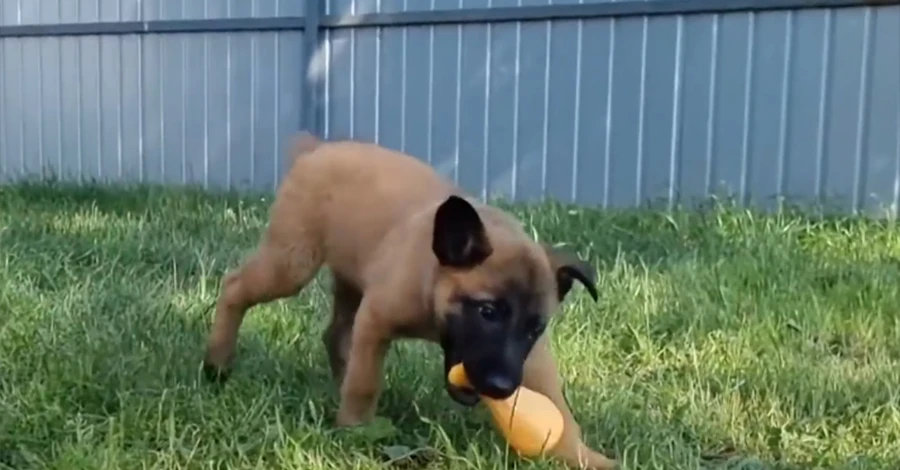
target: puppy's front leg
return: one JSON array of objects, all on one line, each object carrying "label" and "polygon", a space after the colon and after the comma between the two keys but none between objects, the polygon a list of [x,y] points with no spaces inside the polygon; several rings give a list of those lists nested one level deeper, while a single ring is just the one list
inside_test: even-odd
[{"label": "puppy's front leg", "polygon": [[564,430],[558,445],[549,454],[576,468],[598,470],[609,470],[617,468],[617,463],[604,455],[591,449],[584,443],[580,427],[576,421],[564,397],[557,366],[550,350],[546,333],[537,341],[525,363],[523,383],[526,387],[545,395],[555,404],[563,415],[564,423]]},{"label": "puppy's front leg", "polygon": [[357,312],[351,335],[351,342],[345,374],[341,385],[339,410],[335,421],[338,426],[351,426],[366,423],[374,417],[381,389],[383,374],[383,362],[391,341],[390,330],[364,298]]}]

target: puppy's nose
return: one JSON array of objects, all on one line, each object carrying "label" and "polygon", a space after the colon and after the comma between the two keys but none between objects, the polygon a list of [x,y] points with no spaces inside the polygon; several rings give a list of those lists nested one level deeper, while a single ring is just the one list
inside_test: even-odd
[{"label": "puppy's nose", "polygon": [[504,399],[510,396],[515,392],[517,385],[510,377],[502,374],[491,374],[485,377],[484,388],[481,392],[482,394],[495,399]]}]

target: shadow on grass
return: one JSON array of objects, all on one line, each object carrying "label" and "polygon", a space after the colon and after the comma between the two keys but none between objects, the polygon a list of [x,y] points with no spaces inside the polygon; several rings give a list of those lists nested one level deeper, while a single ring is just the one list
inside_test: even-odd
[{"label": "shadow on grass", "polygon": [[[215,443],[205,457],[268,458],[283,437],[272,436],[274,426],[295,440],[316,439],[334,456],[360,454],[379,460],[381,445],[427,446],[465,455],[472,443],[483,452],[500,443],[483,412],[461,409],[444,395],[437,348],[415,344],[397,345],[387,363],[387,383],[378,413],[393,422],[355,432],[333,430],[330,424],[338,403],[319,337],[330,304],[320,301],[325,274],[300,297],[253,309],[241,331],[234,373],[224,387],[207,383],[198,369],[220,276],[254,240],[258,224],[237,227],[241,235],[232,237],[215,232],[232,230],[233,225],[192,229],[173,223],[129,226],[113,238],[110,230],[50,230],[38,219],[35,223],[6,223],[2,241],[11,270],[0,276],[3,283],[14,280],[21,292],[9,292],[0,307],[14,314],[2,339],[11,368],[3,391],[18,420],[0,422],[0,452],[12,466],[34,464],[32,454],[53,460],[45,443],[71,441],[85,427],[110,425],[113,420],[130,427],[119,446],[171,452],[172,429],[189,429],[197,441]],[[803,250],[804,232],[785,222],[781,233],[765,225],[773,219],[735,218],[713,211],[691,213],[603,212],[574,208],[555,209],[519,208],[513,210],[541,235],[553,241],[568,241],[600,266],[601,278],[614,280],[616,269],[645,269],[647,273],[666,274],[706,295],[718,313],[687,322],[690,305],[667,304],[654,319],[647,336],[661,346],[678,345],[673,338],[739,329],[764,296],[774,303],[794,275],[834,302],[854,302],[844,291],[873,288],[873,275],[884,284],[900,280],[896,262],[887,257],[876,261],[837,260],[826,263]],[[594,445],[629,462],[650,462],[660,450],[683,462],[701,463],[700,455],[712,454],[704,465],[711,468],[817,469],[816,464],[755,461],[721,435],[678,420],[678,412],[659,412],[670,404],[647,393],[621,396],[572,380],[573,410]],[[65,216],[91,209],[121,219],[145,213],[144,222],[162,218],[190,220],[196,211],[243,206],[258,222],[264,213],[264,203],[250,198],[221,199],[198,192],[173,193],[152,188],[129,192],[95,187],[52,190],[39,186],[0,191],[0,212]],[[634,326],[634,316],[605,313],[603,330],[611,330],[623,358],[640,351],[639,339],[626,331]],[[833,355],[852,355],[853,337],[823,338]],[[758,259],[783,260],[787,274],[773,278],[773,267],[759,267]],[[706,266],[702,280],[683,277],[691,263]],[[806,335],[804,320],[798,316],[794,335]],[[838,226],[851,227],[867,222],[833,220]],[[866,468],[887,467],[891,462],[869,462]],[[613,298],[598,309],[614,310]],[[788,445],[773,440],[772,449]]]},{"label": "shadow on grass", "polygon": [[[361,453],[377,460],[382,445],[400,444],[416,448],[448,435],[451,448],[464,449],[471,434],[463,431],[461,423],[471,420],[467,411],[456,411],[443,391],[438,360],[422,361],[422,347],[400,347],[391,353],[388,384],[380,403],[380,415],[393,421],[354,430],[333,430],[331,424],[337,405],[337,395],[319,339],[329,305],[311,301],[328,276],[322,276],[299,297],[255,308],[248,316],[239,338],[237,359],[231,379],[222,386],[206,382],[199,368],[216,291],[213,283],[222,277],[225,268],[203,272],[181,262],[180,281],[171,283],[163,260],[127,259],[129,245],[108,247],[92,258],[85,254],[95,249],[95,237],[83,234],[51,234],[12,230],[8,236],[18,241],[5,247],[17,270],[5,273],[4,282],[15,280],[18,289],[0,302],[0,310],[9,311],[12,327],[4,332],[2,352],[11,365],[1,390],[13,416],[20,417],[7,424],[0,420],[0,455],[12,468],[32,464],[36,458],[53,460],[54,450],[44,447],[44,443],[72,441],[74,429],[63,424],[79,417],[90,417],[84,426],[106,422],[128,423],[137,434],[121,445],[163,452],[171,445],[171,436],[152,424],[166,418],[179,428],[197,429],[206,442],[220,442],[219,453],[233,452],[229,438],[251,447],[241,449],[238,455],[265,456],[272,450],[258,441],[276,423],[283,433],[302,442],[311,431],[330,441],[336,455]],[[211,259],[198,258],[197,265],[213,264]],[[199,284],[207,285],[207,295],[198,294]]]},{"label": "shadow on grass", "polygon": [[[32,464],[34,456],[52,460],[53,450],[40,447],[41,443],[71,441],[74,429],[60,424],[79,416],[89,416],[95,424],[112,419],[146,429],[154,417],[150,410],[164,410],[178,427],[199,428],[207,441],[265,433],[275,417],[291,424],[280,424],[299,439],[313,428],[340,448],[341,453],[362,453],[378,460],[381,445],[400,444],[411,448],[435,446],[465,451],[471,440],[500,445],[484,414],[460,408],[446,397],[442,384],[439,350],[433,345],[399,343],[388,359],[387,384],[379,406],[379,415],[390,420],[358,430],[333,430],[330,423],[337,406],[337,395],[319,339],[329,304],[312,302],[329,276],[323,275],[299,297],[253,309],[241,331],[234,373],[224,387],[206,382],[199,368],[218,282],[228,265],[215,259],[218,252],[170,243],[189,239],[191,235],[150,237],[139,245],[127,236],[112,240],[107,233],[84,230],[52,231],[38,223],[5,224],[5,255],[17,269],[7,272],[3,281],[14,281],[20,292],[5,299],[14,327],[3,337],[9,359],[18,364],[7,377],[16,392],[35,398],[8,400],[21,420],[0,434],[9,466]],[[125,444],[163,452],[171,438],[155,429]],[[57,199],[40,196],[16,203],[24,213],[46,212]],[[240,425],[242,414],[262,405],[264,418]],[[52,413],[40,412],[49,402],[58,404]],[[75,205],[59,213],[78,211],[85,207]],[[269,451],[260,444],[255,451],[263,456]],[[28,310],[44,311],[44,315],[32,316]]]},{"label": "shadow on grass", "polygon": [[[181,289],[148,292],[143,297],[140,291],[109,283],[105,289],[85,292],[91,308],[82,308],[68,322],[84,325],[54,340],[68,343],[43,359],[55,362],[45,378],[54,382],[54,389],[46,393],[65,395],[55,421],[90,415],[94,420],[117,419],[130,422],[159,418],[146,410],[160,407],[179,427],[202,428],[203,439],[212,443],[226,435],[244,442],[253,442],[252,434],[265,435],[277,416],[287,424],[281,424],[285,432],[301,440],[312,428],[346,454],[363,454],[379,460],[382,446],[400,444],[411,448],[436,446],[464,453],[470,442],[501,445],[484,414],[458,408],[443,393],[435,348],[431,360],[421,361],[423,349],[406,345],[396,348],[389,360],[387,387],[380,403],[379,415],[394,422],[352,431],[331,429],[331,419],[337,406],[337,395],[328,373],[323,349],[316,343],[321,329],[313,322],[279,324],[270,308],[252,311],[247,323],[257,323],[242,329],[233,377],[223,386],[207,383],[198,368],[208,326],[209,305],[181,305],[177,297],[191,294]],[[648,439],[648,433],[663,442],[670,439],[673,428],[680,428],[679,445],[696,453],[682,456],[685,462],[696,458],[705,439],[688,425],[670,422],[637,401],[622,401],[598,407],[577,407],[573,410],[592,441],[612,456],[618,453],[614,443]],[[39,442],[71,440],[71,430],[48,422],[45,433],[23,433]],[[151,433],[131,444],[163,453],[170,444],[168,435]],[[654,450],[648,446],[631,450],[630,460],[650,461]],[[68,286],[36,286],[38,294],[65,295]],[[594,389],[577,385],[568,387],[569,394],[584,398],[594,394]],[[302,308],[303,300],[288,300],[301,304],[298,311],[281,312],[277,315],[323,315]],[[261,442],[244,454],[264,456],[271,451]],[[261,315],[276,324],[262,331],[257,326]],[[300,333],[307,338],[292,344],[291,337]],[[35,403],[31,411],[36,412],[44,403]],[[28,355],[42,354],[40,350],[31,350]]]},{"label": "shadow on grass", "polygon": [[78,184],[70,182],[41,181],[39,182],[25,182],[9,185],[0,185],[0,204],[7,207],[26,208],[42,211],[55,211],[66,213],[76,210],[85,210],[93,207],[105,212],[123,216],[144,213],[151,209],[176,204],[186,209],[198,209],[206,205],[235,206],[248,203],[255,204],[271,196],[264,193],[239,193],[235,191],[208,191],[197,185],[187,185],[174,189],[167,186],[151,184]]}]

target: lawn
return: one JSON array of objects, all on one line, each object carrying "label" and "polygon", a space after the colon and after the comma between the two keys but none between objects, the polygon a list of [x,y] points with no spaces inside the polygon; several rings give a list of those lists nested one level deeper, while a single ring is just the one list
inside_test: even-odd
[{"label": "lawn", "polygon": [[[220,390],[202,380],[200,359],[220,276],[252,248],[266,220],[267,201],[260,197],[205,194],[195,190],[132,189],[30,184],[0,189],[0,468],[33,469],[442,469],[562,468],[548,462],[526,462],[512,457],[491,427],[484,409],[464,410],[442,392],[439,349],[420,343],[399,344],[389,356],[379,420],[365,429],[335,430],[331,425],[337,401],[319,337],[329,308],[327,271],[298,297],[252,309],[241,332],[236,373]],[[571,403],[592,445],[619,458],[627,469],[759,468],[786,469],[898,469],[900,459],[900,231],[887,222],[760,215],[719,204],[699,212],[601,211],[547,205],[513,208],[540,238],[570,244],[597,263],[602,300],[595,304],[577,287],[551,331]]]}]

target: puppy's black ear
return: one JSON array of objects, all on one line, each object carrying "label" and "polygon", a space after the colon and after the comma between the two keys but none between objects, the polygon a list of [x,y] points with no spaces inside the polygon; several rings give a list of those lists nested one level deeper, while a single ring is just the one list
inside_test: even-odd
[{"label": "puppy's black ear", "polygon": [[599,295],[596,286],[596,277],[594,267],[585,261],[568,251],[553,247],[547,244],[542,244],[551,264],[556,277],[558,300],[562,301],[571,289],[575,280],[579,281],[587,290],[594,301],[598,301]]},{"label": "puppy's black ear", "polygon": [[433,234],[432,249],[440,264],[444,266],[462,268],[472,267],[484,261],[492,252],[492,248],[488,239],[485,227],[474,207],[463,198],[453,195],[440,205],[435,214]]}]

